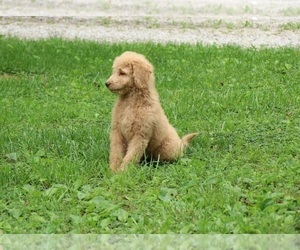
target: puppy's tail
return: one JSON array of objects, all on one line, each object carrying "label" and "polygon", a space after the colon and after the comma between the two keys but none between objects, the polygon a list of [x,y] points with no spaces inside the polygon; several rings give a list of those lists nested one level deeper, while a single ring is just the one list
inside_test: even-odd
[{"label": "puppy's tail", "polygon": [[191,139],[198,135],[198,133],[192,133],[190,134],[185,135],[182,139],[183,145],[183,147],[184,149],[189,146],[189,143]]}]

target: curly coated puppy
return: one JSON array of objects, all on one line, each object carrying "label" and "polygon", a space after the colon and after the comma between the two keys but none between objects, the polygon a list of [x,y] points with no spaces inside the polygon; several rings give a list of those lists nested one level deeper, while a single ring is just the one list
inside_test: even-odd
[{"label": "curly coated puppy", "polygon": [[144,155],[149,158],[161,161],[172,161],[177,159],[183,155],[184,148],[188,147],[189,141],[198,133],[192,133],[180,138],[174,128],[169,122],[163,110],[159,101],[159,97],[155,87],[154,69],[152,65],[143,55],[133,52],[127,51],[115,59],[113,66],[113,72],[105,84],[110,91],[118,95],[118,97],[112,113],[112,125],[110,137],[111,144],[110,147],[110,168],[113,172],[125,170],[130,163],[137,164]]}]

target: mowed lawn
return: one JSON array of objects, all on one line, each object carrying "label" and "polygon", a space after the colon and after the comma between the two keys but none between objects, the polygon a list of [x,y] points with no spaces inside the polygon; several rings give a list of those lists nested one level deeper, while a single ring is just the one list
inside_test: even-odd
[{"label": "mowed lawn", "polygon": [[[238,233],[300,233],[300,48],[261,49],[226,46],[135,44],[114,44],[54,39],[30,41],[1,37],[0,42],[0,233]],[[199,136],[193,140],[183,159],[171,164],[145,163],[131,167],[128,172],[112,175],[108,167],[110,119],[111,110],[116,97],[105,88],[104,82],[110,76],[113,59],[126,50],[131,50],[144,54],[155,66],[156,84],[165,113],[180,135],[190,132],[199,132]]]}]

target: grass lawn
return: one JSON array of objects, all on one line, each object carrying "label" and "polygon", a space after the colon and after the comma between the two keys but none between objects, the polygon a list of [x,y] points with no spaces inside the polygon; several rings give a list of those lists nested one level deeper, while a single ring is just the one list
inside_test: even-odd
[{"label": "grass lawn", "polygon": [[[9,233],[217,233],[300,233],[300,48],[263,49],[193,45],[121,44],[98,44],[93,42],[54,40],[27,41],[1,37],[0,45],[0,232]],[[146,55],[156,68],[156,83],[162,104],[169,119],[181,135],[191,132],[199,132],[199,136],[193,141],[184,158],[175,163],[162,165],[155,162],[132,167],[125,173],[113,175],[108,169],[110,114],[115,98],[103,85],[110,74],[114,58],[126,50],[133,50]]]}]

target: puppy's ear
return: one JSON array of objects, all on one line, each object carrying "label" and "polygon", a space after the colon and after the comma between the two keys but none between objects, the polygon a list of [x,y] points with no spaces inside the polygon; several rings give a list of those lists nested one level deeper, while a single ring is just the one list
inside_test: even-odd
[{"label": "puppy's ear", "polygon": [[132,63],[132,67],[134,82],[136,87],[141,89],[143,88],[147,88],[148,83],[150,76],[150,75],[153,71],[153,66],[149,63],[134,62]]}]

